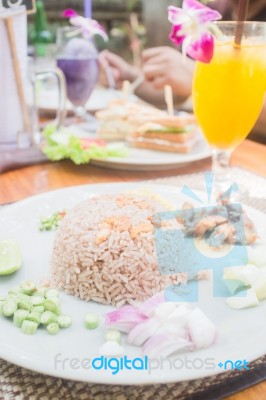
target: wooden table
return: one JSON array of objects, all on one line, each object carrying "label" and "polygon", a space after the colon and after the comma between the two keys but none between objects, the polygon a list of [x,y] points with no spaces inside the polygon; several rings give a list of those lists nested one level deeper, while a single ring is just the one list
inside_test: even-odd
[{"label": "wooden table", "polygon": [[[0,204],[16,201],[32,195],[59,188],[75,185],[113,182],[134,181],[174,176],[180,174],[208,170],[211,166],[210,159],[198,162],[196,162],[184,168],[179,168],[172,170],[164,171],[142,172],[121,171],[104,168],[95,167],[91,165],[81,166],[76,166],[67,161],[54,163],[48,163],[40,164],[0,174]],[[266,176],[266,146],[247,140],[238,147],[233,156],[232,164],[237,165],[264,176]]]},{"label": "wooden table", "polygon": [[[47,163],[32,166],[4,173],[0,177],[0,204],[16,201],[29,196],[51,190],[68,186],[84,184],[134,181],[164,177],[168,177],[186,173],[201,171],[210,169],[211,164],[209,159],[202,162],[196,162],[184,168],[167,171],[141,172],[135,172],[112,170],[91,166],[76,166],[69,162]],[[266,177],[266,146],[247,140],[238,147],[233,156],[232,164],[242,167]],[[228,400],[266,400],[266,382],[263,382],[228,398]]]}]

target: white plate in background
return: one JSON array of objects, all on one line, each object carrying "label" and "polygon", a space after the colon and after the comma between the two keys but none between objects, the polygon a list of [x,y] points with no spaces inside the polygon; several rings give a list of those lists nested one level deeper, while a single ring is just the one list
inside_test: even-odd
[{"label": "white plate in background", "polygon": [[166,170],[184,167],[186,164],[198,161],[211,157],[211,150],[203,138],[201,138],[193,147],[189,153],[184,154],[142,149],[132,147],[128,147],[128,155],[125,157],[111,157],[107,159],[92,159],[90,163],[97,166],[114,169],[138,171],[147,171]]}]

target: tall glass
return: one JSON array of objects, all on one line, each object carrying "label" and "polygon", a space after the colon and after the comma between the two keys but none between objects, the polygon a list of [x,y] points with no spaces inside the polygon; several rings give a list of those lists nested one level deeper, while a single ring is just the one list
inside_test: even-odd
[{"label": "tall glass", "polygon": [[92,117],[88,114],[85,106],[90,96],[98,81],[99,72],[98,53],[92,41],[87,39],[84,39],[76,27],[64,27],[57,30],[57,65],[63,72],[66,78],[67,90],[67,94],[68,98],[72,104],[76,115],[88,121],[92,121]]},{"label": "tall glass", "polygon": [[236,45],[234,39],[237,22],[218,22],[213,60],[208,64],[196,62],[193,89],[193,99],[194,111],[199,124],[206,138],[212,149],[213,159],[213,171],[215,175],[218,191],[223,192],[229,187],[231,179],[229,165],[232,152],[246,137],[250,132],[258,119],[264,100],[266,88],[266,23],[261,22],[243,22],[243,34],[241,45]]}]

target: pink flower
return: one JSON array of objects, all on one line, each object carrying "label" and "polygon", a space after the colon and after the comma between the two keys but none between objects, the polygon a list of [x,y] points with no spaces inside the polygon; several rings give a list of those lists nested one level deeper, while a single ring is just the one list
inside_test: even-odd
[{"label": "pink flower", "polygon": [[72,9],[67,9],[63,11],[62,15],[67,18],[71,18],[79,15]]},{"label": "pink flower", "polygon": [[70,9],[66,9],[63,13],[62,15],[67,18],[69,18],[70,23],[80,29],[83,35],[86,39],[90,39],[93,36],[97,34],[99,35],[106,41],[108,40],[108,36],[106,33],[104,28],[95,20],[87,18],[85,18],[76,13],[74,10]]},{"label": "pink flower", "polygon": [[170,33],[169,37],[173,43],[177,46],[181,45],[183,42],[186,36],[181,33],[182,29],[182,25],[173,25],[171,33]]},{"label": "pink flower", "polygon": [[187,54],[194,59],[205,63],[209,63],[213,57],[214,45],[214,40],[213,36],[210,32],[212,26],[212,22],[221,18],[221,14],[200,3],[196,0],[184,0],[182,8],[171,6],[168,9],[168,19],[173,25],[172,30],[169,36],[170,40],[177,46],[182,45],[182,50],[184,54]]},{"label": "pink flower", "polygon": [[201,38],[192,43],[188,46],[187,52],[190,57],[198,61],[205,63],[209,63],[211,60],[213,56],[214,48],[214,40],[213,35],[207,32],[202,34]]}]

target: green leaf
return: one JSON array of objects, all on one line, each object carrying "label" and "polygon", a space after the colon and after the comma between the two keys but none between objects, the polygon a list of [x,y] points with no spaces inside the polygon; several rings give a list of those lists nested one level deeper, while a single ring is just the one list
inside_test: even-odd
[{"label": "green leaf", "polygon": [[104,159],[110,157],[124,157],[128,154],[125,146],[116,146],[112,145],[104,146],[100,146],[95,143],[88,148],[83,148],[79,137],[71,133],[68,128],[61,128],[58,132],[54,124],[50,124],[44,129],[43,133],[46,140],[46,144],[43,149],[43,153],[52,161],[59,161],[65,159],[71,159],[76,165],[87,164],[90,160],[92,158]]}]

